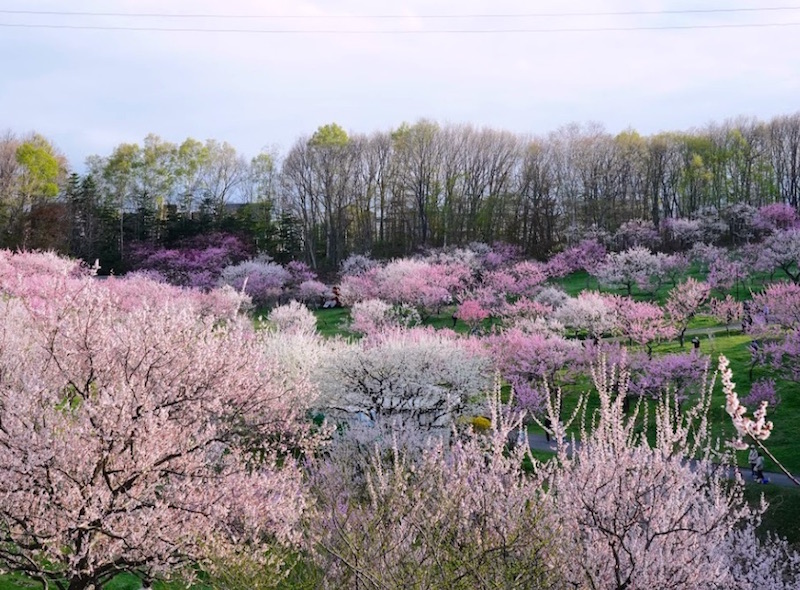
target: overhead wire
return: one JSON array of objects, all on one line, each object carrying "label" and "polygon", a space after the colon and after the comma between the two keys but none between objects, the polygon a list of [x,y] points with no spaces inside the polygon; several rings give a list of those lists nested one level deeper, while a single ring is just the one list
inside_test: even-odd
[{"label": "overhead wire", "polygon": [[[91,24],[56,22],[0,22],[0,28],[152,32],[177,33],[206,33],[264,35],[453,35],[588,33],[684,30],[779,28],[800,26],[800,21],[784,22],[743,22],[655,24],[579,26],[487,26],[483,24],[476,26],[444,28],[320,28],[269,28],[202,26],[177,26],[122,24]],[[636,16],[661,16],[746,13],[751,14],[800,10],[800,5],[781,5],[783,6],[638,10],[461,14],[349,14],[311,15],[177,13],[0,9],[0,15],[11,16],[156,19],[212,19],[320,21],[354,20],[393,21],[447,20],[462,21],[466,19],[481,20],[570,17],[577,18]]]},{"label": "overhead wire", "polygon": [[602,11],[540,12],[508,13],[444,14],[347,14],[313,15],[248,14],[210,13],[150,13],[83,11],[29,10],[0,9],[0,14],[42,16],[122,17],[139,18],[177,18],[200,19],[282,19],[305,20],[340,19],[385,19],[398,20],[421,19],[465,19],[480,18],[484,19],[505,18],[550,18],[573,17],[628,16],[682,15],[701,14],[750,13],[789,11],[800,10],[800,5],[786,6],[677,9],[650,10]]},{"label": "overhead wire", "polygon": [[295,34],[309,34],[386,35],[468,34],[533,34],[566,33],[619,32],[711,29],[783,28],[800,26],[800,22],[771,23],[735,23],[639,26],[625,27],[612,26],[604,27],[517,28],[469,29],[283,29],[212,28],[96,25],[81,25],[22,23],[0,23],[0,27],[9,28],[80,30],[117,31],[240,34],[272,34],[276,35]]}]

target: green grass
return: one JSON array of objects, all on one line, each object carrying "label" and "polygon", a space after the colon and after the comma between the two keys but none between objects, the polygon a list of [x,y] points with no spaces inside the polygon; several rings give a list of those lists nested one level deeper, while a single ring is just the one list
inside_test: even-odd
[{"label": "green grass", "polygon": [[314,314],[317,318],[317,328],[320,333],[326,337],[341,336],[352,336],[352,333],[348,331],[346,327],[350,320],[350,313],[349,309],[343,308],[332,308],[330,309],[320,309],[314,310]]},{"label": "green grass", "polygon": [[770,485],[761,485],[753,483],[748,483],[745,488],[745,497],[752,505],[757,506],[763,493],[769,505],[768,509],[762,518],[762,524],[759,530],[763,533],[771,532],[785,538],[798,549],[800,549],[800,488],[789,488]]}]

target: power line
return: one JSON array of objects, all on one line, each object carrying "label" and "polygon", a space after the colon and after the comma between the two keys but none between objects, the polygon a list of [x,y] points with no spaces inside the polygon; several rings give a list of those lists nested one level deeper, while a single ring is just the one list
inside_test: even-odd
[{"label": "power line", "polygon": [[800,6],[773,6],[771,7],[756,7],[656,10],[605,11],[595,12],[547,12],[488,14],[455,14],[409,15],[398,14],[352,15],[339,14],[331,15],[300,15],[222,14],[144,13],[73,11],[19,10],[1,9],[0,14],[17,15],[48,16],[115,17],[146,18],[232,19],[282,19],[305,20],[338,19],[389,19],[393,20],[426,19],[519,18],[597,17],[604,16],[644,16],[739,13],[756,13],[800,10]]},{"label": "power line", "polygon": [[42,29],[151,32],[206,33],[280,35],[311,34],[334,35],[338,34],[357,35],[417,35],[440,34],[530,34],[654,31],[677,30],[767,28],[782,28],[800,26],[800,22],[785,22],[781,23],[737,23],[698,25],[675,25],[620,27],[566,28],[509,28],[487,29],[422,29],[418,30],[406,29],[377,30],[339,29],[255,29],[221,28],[167,27],[84,25],[38,24],[28,23],[0,23],[1,28]]}]

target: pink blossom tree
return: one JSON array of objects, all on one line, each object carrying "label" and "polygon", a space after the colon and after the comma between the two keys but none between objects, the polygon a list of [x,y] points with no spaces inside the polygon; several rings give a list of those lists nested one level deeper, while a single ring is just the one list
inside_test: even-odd
[{"label": "pink blossom tree", "polygon": [[759,249],[756,264],[756,269],[766,272],[780,271],[795,284],[800,283],[800,229],[794,228],[775,232],[766,238]]},{"label": "pink blossom tree", "polygon": [[634,247],[643,247],[648,249],[652,249],[656,247],[660,240],[660,235],[652,221],[640,219],[635,219],[624,222],[615,233],[613,239],[617,248],[622,250]]},{"label": "pink blossom tree", "polygon": [[629,393],[633,395],[655,399],[668,394],[675,403],[675,407],[679,412],[688,399],[698,396],[705,385],[704,376],[708,370],[709,360],[707,356],[693,350],[687,353],[667,354],[651,358],[634,358],[631,362],[631,371],[629,389]]},{"label": "pink blossom tree", "polygon": [[369,269],[357,274],[348,274],[343,277],[340,282],[333,290],[341,304],[348,307],[353,306],[356,302],[373,299],[381,299],[381,288],[378,279],[378,267],[370,267]]},{"label": "pink blossom tree", "polygon": [[745,263],[740,260],[734,260],[727,256],[722,256],[713,260],[709,265],[706,280],[711,288],[721,291],[727,291],[735,286],[737,295],[747,279],[749,274],[746,269]]},{"label": "pink blossom tree", "polygon": [[589,271],[604,260],[606,255],[606,248],[598,241],[594,239],[586,239],[576,245],[556,254],[550,258],[547,264],[547,274],[552,277],[562,277],[580,270],[585,270]]},{"label": "pink blossom tree", "polygon": [[725,299],[721,299],[712,298],[709,303],[710,310],[713,316],[725,325],[727,332],[731,323],[735,322],[742,318],[744,309],[742,302],[735,300],[731,295],[727,295]]},{"label": "pink blossom tree", "polygon": [[800,224],[800,218],[796,209],[787,203],[775,203],[763,206],[758,209],[754,222],[755,228],[759,231],[767,233],[795,228]]},{"label": "pink blossom tree", "polygon": [[488,318],[490,314],[488,310],[484,309],[481,305],[479,301],[473,300],[467,300],[459,304],[454,316],[467,324],[472,332],[476,331],[483,321]]},{"label": "pink blossom tree", "polygon": [[391,321],[389,317],[389,313],[391,309],[391,305],[379,299],[369,299],[356,302],[351,306],[351,321],[349,329],[354,332],[366,335],[370,334],[377,333],[391,325]]},{"label": "pink blossom tree", "polygon": [[770,325],[790,330],[800,329],[800,285],[786,282],[778,282],[768,285],[763,292],[754,294],[750,306],[754,321],[762,328],[768,330]]},{"label": "pink blossom tree", "polygon": [[[280,368],[266,354],[249,321],[232,318],[221,324],[215,316],[201,316],[179,294],[153,301],[135,294],[123,301],[116,290],[94,280],[40,275],[28,277],[18,294],[0,300],[0,471],[0,560],[5,568],[66,590],[100,587],[119,572],[134,572],[146,577],[166,576],[236,542],[250,542],[256,548],[269,538],[292,543],[299,540],[298,520],[305,504],[301,475],[289,453],[304,448],[307,435],[302,416],[313,388],[300,379],[287,388]],[[56,291],[61,296],[35,299],[31,295]]]},{"label": "pink blossom tree", "polygon": [[663,309],[655,304],[647,302],[637,302],[628,297],[616,296],[613,300],[615,307],[617,320],[614,327],[617,334],[647,349],[648,357],[652,357],[652,344],[663,339],[669,339],[675,335],[675,329],[667,320]]},{"label": "pink blossom tree", "polygon": [[303,302],[317,309],[325,301],[329,300],[333,297],[333,293],[330,287],[317,280],[306,280],[297,285],[294,293],[298,300]]},{"label": "pink blossom tree", "polygon": [[520,408],[530,413],[541,413],[548,386],[557,387],[571,380],[585,367],[583,351],[579,342],[558,336],[538,333],[527,333],[518,328],[512,328],[500,333],[488,336],[485,341],[491,359],[495,368],[514,388],[516,402]]},{"label": "pink blossom tree", "polygon": [[663,255],[659,256],[660,260],[660,267],[659,271],[660,275],[669,280],[674,287],[687,273],[691,265],[689,258],[685,253],[675,253],[668,255]]},{"label": "pink blossom tree", "polygon": [[753,350],[754,356],[753,363],[760,363],[768,366],[786,378],[796,381],[800,379],[800,331],[792,330],[775,339],[766,340],[757,348]]},{"label": "pink blossom tree", "polygon": [[[623,409],[626,384],[626,375],[600,365],[592,371],[600,402],[593,421],[584,416],[580,445],[572,447],[566,436],[566,425],[553,428],[558,447],[558,465],[548,483],[548,498],[565,543],[553,544],[555,563],[559,564],[559,581],[566,588],[751,588],[754,575],[741,573],[758,566],[760,560],[770,560],[772,571],[756,582],[776,589],[800,582],[800,559],[783,542],[756,542],[755,529],[760,511],[749,507],[743,495],[744,484],[740,476],[730,483],[717,463],[707,421],[710,392],[707,388],[695,405],[678,417],[669,403],[661,403],[655,413],[655,437],[638,432],[639,418],[637,411],[627,416]],[[731,461],[730,455],[721,456],[725,466]],[[550,411],[554,425],[556,415]]]},{"label": "pink blossom tree", "polygon": [[700,282],[690,277],[685,281],[679,284],[669,292],[665,308],[670,321],[676,329],[681,347],[683,347],[685,334],[690,322],[710,296],[710,286],[706,283]]},{"label": "pink blossom tree", "polygon": [[686,218],[666,218],[661,223],[661,231],[663,235],[663,241],[671,250],[684,250],[689,248],[694,244],[702,241],[703,235],[700,221]]}]

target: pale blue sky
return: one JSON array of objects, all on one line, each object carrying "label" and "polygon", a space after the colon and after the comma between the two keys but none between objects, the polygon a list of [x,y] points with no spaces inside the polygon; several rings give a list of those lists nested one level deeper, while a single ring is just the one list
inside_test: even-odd
[{"label": "pale blue sky", "polygon": [[[89,154],[107,155],[120,142],[140,142],[150,131],[176,143],[188,138],[226,140],[248,156],[269,145],[285,152],[297,138],[333,121],[354,132],[385,130],[422,118],[542,135],[570,122],[600,121],[611,133],[630,127],[647,134],[663,130],[683,130],[742,115],[763,118],[800,111],[800,26],[745,28],[572,32],[387,34],[374,31],[605,28],[788,23],[800,23],[800,0],[797,10],[763,10],[788,4],[748,0],[664,1],[602,0],[575,2],[533,0],[393,1],[342,0],[282,1],[96,0],[0,0],[0,24],[114,27],[351,31],[347,33],[209,33],[0,27],[0,130],[36,131],[52,139],[78,169]],[[300,19],[215,19],[11,14],[13,10],[147,13],[305,16]],[[663,13],[650,15],[433,19],[424,16],[445,15],[616,12],[645,10]],[[668,14],[662,11],[755,7],[759,12]],[[384,19],[361,17],[390,14],[417,17]]]}]

